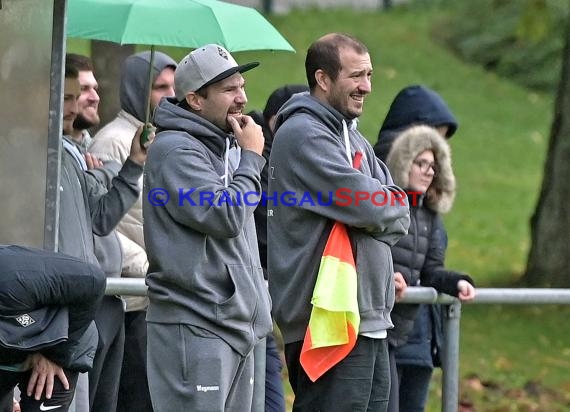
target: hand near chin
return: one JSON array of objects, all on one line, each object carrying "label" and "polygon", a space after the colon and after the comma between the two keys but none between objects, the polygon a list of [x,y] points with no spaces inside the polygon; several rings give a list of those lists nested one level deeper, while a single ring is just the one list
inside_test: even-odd
[{"label": "hand near chin", "polygon": [[257,125],[251,117],[246,115],[243,115],[238,117],[234,116],[228,116],[227,121],[233,132],[240,147],[244,150],[250,150],[260,155],[262,154],[264,146],[264,138],[261,126]]}]

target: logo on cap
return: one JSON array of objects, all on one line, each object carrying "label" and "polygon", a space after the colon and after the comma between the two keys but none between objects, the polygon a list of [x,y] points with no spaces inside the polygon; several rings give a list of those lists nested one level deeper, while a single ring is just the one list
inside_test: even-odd
[{"label": "logo on cap", "polygon": [[217,47],[219,55],[225,59],[228,60],[228,56],[226,52],[226,51],[219,47]]}]

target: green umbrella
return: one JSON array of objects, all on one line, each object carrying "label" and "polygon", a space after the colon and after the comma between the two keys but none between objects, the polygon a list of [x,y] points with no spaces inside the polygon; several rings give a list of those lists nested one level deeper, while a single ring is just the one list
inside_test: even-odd
[{"label": "green umbrella", "polygon": [[293,48],[273,26],[255,9],[215,0],[68,0],[68,14],[67,33],[69,37],[110,41],[121,44],[143,44],[194,48],[210,43],[220,44],[230,51],[263,50],[282,50],[295,52]]},{"label": "green umbrella", "polygon": [[[215,0],[68,0],[67,20],[67,33],[68,37],[109,41],[120,44],[151,44],[151,68],[155,45],[195,48],[210,43],[220,44],[230,51],[263,50],[274,50],[295,51],[283,36],[255,9]],[[147,108],[145,118],[145,124],[149,120],[150,92],[147,98]],[[151,71],[149,71],[149,84],[151,81]]]}]

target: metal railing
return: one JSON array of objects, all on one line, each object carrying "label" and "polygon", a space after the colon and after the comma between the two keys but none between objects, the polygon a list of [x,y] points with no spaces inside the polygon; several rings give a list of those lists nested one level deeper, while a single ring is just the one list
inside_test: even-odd
[{"label": "metal railing", "polygon": [[[447,295],[437,293],[434,288],[420,287],[411,287],[406,290],[405,296],[399,303],[438,303],[446,306],[444,321],[444,348],[442,360],[442,412],[457,412],[459,397],[459,347],[461,304],[458,299]],[[525,305],[538,304],[557,304],[566,305],[570,304],[570,289],[536,289],[514,288],[477,288],[477,294],[474,300],[468,304],[521,304]],[[145,296],[147,289],[143,279],[115,278],[108,278],[107,283],[106,295],[130,295]]]}]

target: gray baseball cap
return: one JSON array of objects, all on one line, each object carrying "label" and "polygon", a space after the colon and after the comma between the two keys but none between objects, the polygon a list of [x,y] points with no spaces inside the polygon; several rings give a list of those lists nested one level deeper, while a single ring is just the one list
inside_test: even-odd
[{"label": "gray baseball cap", "polygon": [[255,62],[239,65],[227,50],[221,46],[216,44],[208,44],[194,50],[182,59],[175,70],[175,94],[178,101],[182,101],[188,92],[195,91],[222,80],[238,72],[242,73],[258,66],[260,62]]}]

